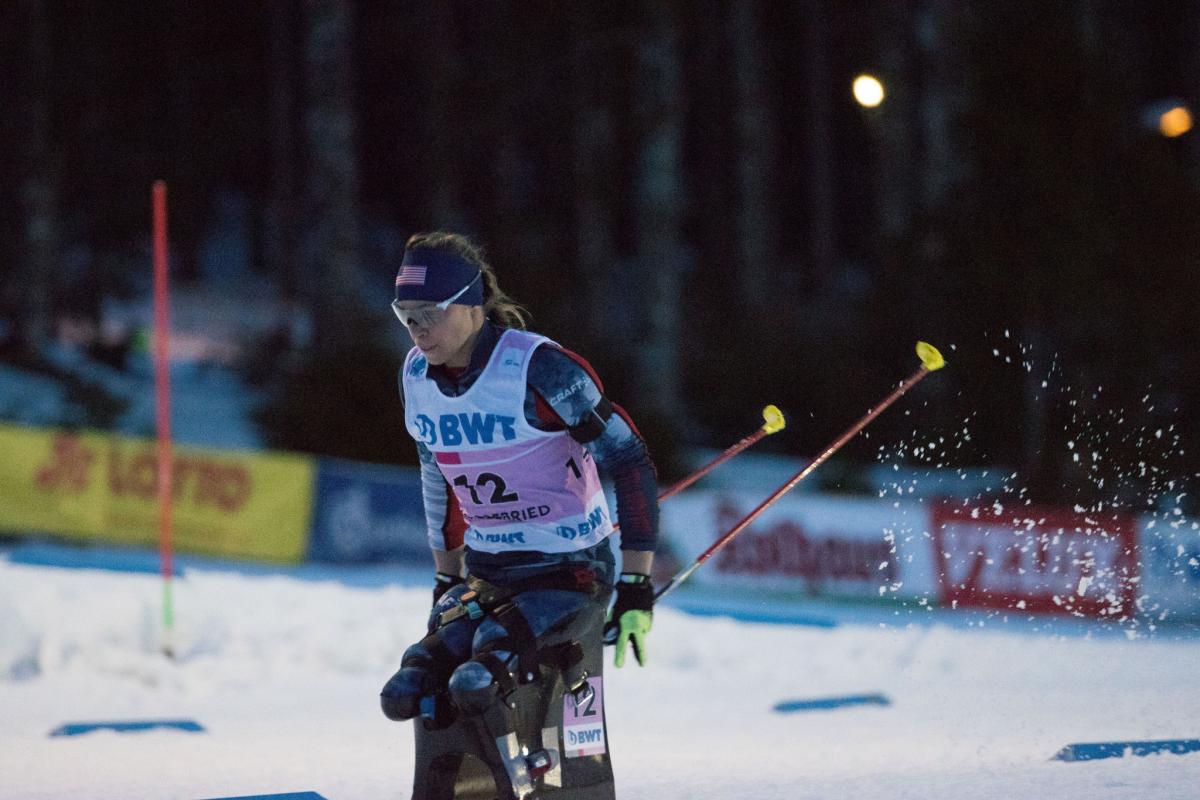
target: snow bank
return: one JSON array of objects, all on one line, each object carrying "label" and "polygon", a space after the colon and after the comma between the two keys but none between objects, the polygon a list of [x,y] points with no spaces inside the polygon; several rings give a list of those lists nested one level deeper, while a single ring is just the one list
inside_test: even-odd
[{"label": "snow bank", "polygon": [[[608,670],[605,691],[613,756],[621,800],[705,798],[942,798],[946,800],[1191,798],[1200,779],[1200,754],[1069,764],[1048,761],[1063,744],[1086,741],[1200,736],[1200,697],[1193,690],[1200,641],[1032,635],[1027,628],[849,625],[825,629],[695,618],[665,607],[656,614],[647,669]],[[423,633],[429,588],[391,585],[373,589],[291,578],[194,571],[176,582],[175,662],[159,654],[159,578],[151,576],[0,564],[0,798],[200,798],[312,789],[333,800],[406,796],[412,769],[411,726],[387,722],[378,711],[377,691],[396,666],[405,647]],[[51,739],[47,733],[64,722],[148,718],[195,718],[208,732],[97,733]],[[771,710],[779,701],[882,692],[892,704],[790,715]]]}]

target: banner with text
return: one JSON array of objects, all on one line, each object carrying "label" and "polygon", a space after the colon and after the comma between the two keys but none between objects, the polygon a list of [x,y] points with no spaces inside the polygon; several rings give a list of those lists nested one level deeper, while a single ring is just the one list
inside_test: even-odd
[{"label": "banner with text", "polygon": [[946,504],[935,507],[933,523],[934,550],[940,560],[941,602],[946,605],[1058,613],[1090,617],[1125,618],[1135,613],[1135,592],[1139,577],[1137,522],[1132,515],[1108,512],[1102,514],[1024,507],[1014,514],[997,506],[980,508]]},{"label": "banner with text", "polygon": [[[0,448],[6,456],[0,461],[0,530],[43,532],[78,539],[146,545],[158,542],[158,479],[157,450],[153,440],[112,435],[103,432],[38,429],[0,424]],[[311,458],[288,454],[243,452],[176,446],[173,455],[173,544],[179,551],[229,557],[294,562],[306,556],[315,469]]]},{"label": "banner with text", "polygon": [[[933,596],[937,588],[928,540],[928,510],[918,503],[894,503],[868,499],[808,495],[783,498],[709,560],[690,580],[709,587],[750,588],[817,596],[907,599]],[[761,497],[740,493],[700,492],[678,497],[662,507],[662,530],[673,555],[686,565],[760,503]]]}]

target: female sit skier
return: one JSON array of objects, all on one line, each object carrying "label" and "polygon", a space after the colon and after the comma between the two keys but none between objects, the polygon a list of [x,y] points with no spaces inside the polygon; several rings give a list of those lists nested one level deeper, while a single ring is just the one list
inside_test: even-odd
[{"label": "female sit skier", "polygon": [[[471,241],[458,234],[437,232],[411,236],[395,283],[394,311],[415,343],[399,375],[407,430],[416,441],[421,463],[424,509],[436,573],[428,635],[405,652],[399,670],[380,692],[383,711],[393,721],[422,717],[429,730],[470,719],[493,740],[517,799],[530,795],[541,764],[529,762],[530,743],[517,741],[518,713],[508,695],[538,677],[537,663],[560,646],[564,669],[579,661],[580,640],[599,650],[598,634],[614,586],[615,558],[609,539],[614,527],[596,468],[613,480],[620,521],[622,568],[610,621],[619,629],[615,666],[622,667],[627,643],[644,666],[646,636],[651,627],[653,594],[650,576],[658,522],[655,470],[642,439],[624,411],[609,401],[588,362],[544,337],[524,330],[522,310],[499,289],[494,272]],[[584,683],[578,668],[567,683]]]}]

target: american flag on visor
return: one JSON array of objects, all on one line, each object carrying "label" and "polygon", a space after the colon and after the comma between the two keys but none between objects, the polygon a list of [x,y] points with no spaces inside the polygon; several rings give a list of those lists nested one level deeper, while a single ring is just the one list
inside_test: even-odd
[{"label": "american flag on visor", "polygon": [[419,266],[407,265],[402,267],[395,281],[395,286],[408,285],[416,285],[421,286],[425,285],[427,266]]}]

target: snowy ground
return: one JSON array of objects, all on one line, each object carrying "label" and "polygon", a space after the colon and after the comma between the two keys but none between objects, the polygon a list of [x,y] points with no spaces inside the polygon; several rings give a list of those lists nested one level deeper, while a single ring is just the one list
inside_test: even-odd
[{"label": "snowy ground", "polygon": [[[607,671],[605,693],[618,794],[624,800],[855,798],[978,800],[1200,797],[1200,753],[1062,764],[1049,758],[1066,743],[1125,739],[1200,737],[1200,694],[1195,690],[1200,638],[1034,633],[1031,624],[948,625],[940,615],[901,617],[881,627],[876,615],[826,611],[844,623],[832,628],[758,624],[692,616],[667,607],[656,613],[649,667]],[[410,725],[390,723],[378,712],[377,691],[424,626],[428,589],[399,583],[370,587],[276,575],[190,570],[175,584],[177,661],[157,655],[160,582],[152,575],[17,565],[0,560],[0,798],[178,798],[182,800],[310,790],[335,800],[409,797],[413,745]],[[190,717],[207,732],[96,733],[51,739],[48,732],[65,722]],[[779,701],[882,691],[893,704],[783,715],[771,709]]]}]

